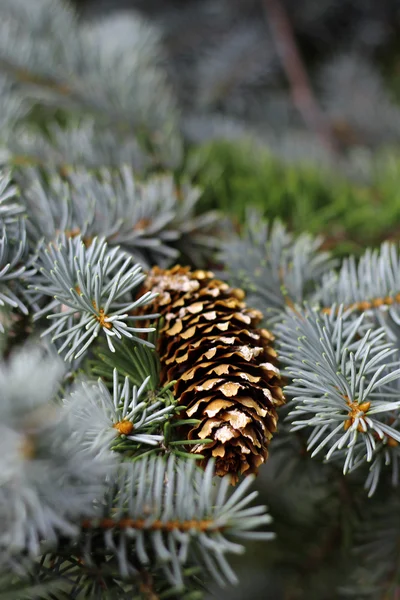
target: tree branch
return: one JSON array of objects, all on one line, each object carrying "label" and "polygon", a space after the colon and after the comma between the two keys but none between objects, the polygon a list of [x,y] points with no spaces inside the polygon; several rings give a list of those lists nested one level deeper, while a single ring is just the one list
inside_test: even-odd
[{"label": "tree branch", "polygon": [[324,115],[321,110],[313,92],[306,70],[296,43],[294,33],[286,11],[280,0],[262,0],[266,16],[268,20],[280,59],[290,85],[293,101],[308,128],[314,132],[323,144],[331,153],[336,154],[337,150],[337,145]]}]

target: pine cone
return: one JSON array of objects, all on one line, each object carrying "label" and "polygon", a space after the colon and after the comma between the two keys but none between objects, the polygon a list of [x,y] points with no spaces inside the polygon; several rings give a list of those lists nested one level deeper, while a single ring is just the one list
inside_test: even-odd
[{"label": "pine cone", "polygon": [[247,308],[243,300],[245,295],[242,290],[230,288],[225,282],[214,279],[214,273],[177,266],[169,270],[153,268],[146,279],[146,291],[151,290],[159,293],[150,310],[161,313],[165,321],[160,331],[158,350],[161,358],[163,384],[177,379],[175,393],[179,403],[185,406],[187,417],[199,419],[200,423],[185,433],[188,439],[212,439],[213,443],[192,445],[190,452],[206,455],[204,462],[211,456],[216,458],[216,475],[231,474],[233,483],[237,481],[239,474],[255,473],[268,456],[267,446],[277,425],[276,407],[284,403],[275,351],[271,345],[275,337],[268,330],[255,328],[263,316],[258,310]]}]

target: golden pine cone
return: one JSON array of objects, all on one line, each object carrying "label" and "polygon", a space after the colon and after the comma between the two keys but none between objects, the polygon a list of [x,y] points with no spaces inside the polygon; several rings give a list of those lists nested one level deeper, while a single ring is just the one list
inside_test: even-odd
[{"label": "golden pine cone", "polygon": [[205,455],[204,463],[211,456],[216,459],[216,474],[221,476],[229,473],[234,484],[240,474],[255,473],[268,456],[267,446],[277,425],[276,407],[284,403],[279,371],[276,365],[276,353],[271,345],[275,337],[266,329],[256,329],[262,317],[260,311],[248,308],[243,300],[245,296],[243,290],[230,288],[226,283],[215,279],[212,272],[177,266],[166,271],[155,266],[148,274],[145,291],[151,290],[160,294],[146,311],[159,312],[164,318],[158,344],[162,368],[162,384],[176,380],[175,393],[179,403],[186,407],[186,417],[200,419],[200,423],[186,432],[187,439],[213,439],[212,443],[205,445],[200,443],[190,447],[191,452]]}]

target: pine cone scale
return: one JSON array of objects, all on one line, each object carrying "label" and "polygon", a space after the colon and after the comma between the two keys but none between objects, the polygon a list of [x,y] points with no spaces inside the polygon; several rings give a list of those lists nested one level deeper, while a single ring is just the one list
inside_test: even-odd
[{"label": "pine cone scale", "polygon": [[[277,357],[274,350],[264,346],[263,341],[260,336],[256,337],[250,336],[250,332],[246,330],[232,332],[236,335],[228,335],[219,336],[216,343],[216,335],[205,336],[196,341],[190,340],[185,343],[179,338],[172,340],[168,347],[168,358],[165,359],[166,364],[174,363],[179,357],[185,356],[187,352],[195,350],[199,348],[204,352],[214,348],[216,344],[226,346],[226,352],[235,347],[235,350],[238,344],[241,348],[245,345],[253,350],[260,347],[264,351],[266,355],[273,359]],[[190,355],[187,359],[191,359]]]}]

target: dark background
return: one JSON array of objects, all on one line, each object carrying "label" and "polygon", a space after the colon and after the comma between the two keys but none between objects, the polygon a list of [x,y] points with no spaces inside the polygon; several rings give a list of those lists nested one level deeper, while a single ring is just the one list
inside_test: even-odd
[{"label": "dark background", "polygon": [[[122,10],[136,10],[156,25],[162,36],[166,62],[183,110],[190,121],[193,135],[203,137],[212,133],[249,127],[266,139],[274,133],[285,135],[294,129],[305,136],[311,128],[295,99],[297,87],[279,50],[287,51],[288,41],[276,17],[276,6],[284,11],[319,107],[325,114],[327,125],[340,149],[358,145],[376,146],[399,138],[399,124],[387,115],[376,88],[384,87],[385,102],[397,101],[399,92],[398,76],[400,71],[400,1],[394,0],[190,0],[74,0],[84,18],[94,18]],[[195,117],[208,116],[208,124],[195,124]],[[370,122],[373,114],[376,122]]]}]

